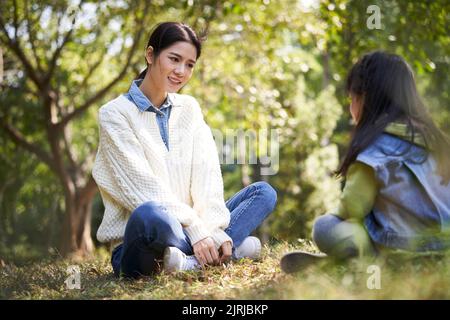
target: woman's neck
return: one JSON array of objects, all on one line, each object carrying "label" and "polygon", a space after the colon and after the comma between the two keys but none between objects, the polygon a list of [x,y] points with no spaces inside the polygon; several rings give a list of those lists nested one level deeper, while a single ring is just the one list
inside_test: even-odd
[{"label": "woman's neck", "polygon": [[163,104],[166,99],[167,95],[167,92],[161,91],[155,84],[152,80],[152,79],[148,77],[148,73],[144,78],[142,82],[139,87],[142,92],[151,102],[156,108],[158,108]]}]

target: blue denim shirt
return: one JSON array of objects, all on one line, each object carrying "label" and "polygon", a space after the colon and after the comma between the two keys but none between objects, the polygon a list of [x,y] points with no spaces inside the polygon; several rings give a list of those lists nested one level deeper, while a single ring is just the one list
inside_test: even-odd
[{"label": "blue denim shirt", "polygon": [[365,217],[365,225],[373,241],[386,247],[417,251],[434,250],[440,250],[450,247],[450,182],[446,185],[441,184],[442,179],[437,173],[437,164],[432,155],[428,153],[422,148],[398,137],[388,134],[382,134],[374,143],[358,155],[357,160],[373,167],[379,186],[379,191],[372,212]]},{"label": "blue denim shirt", "polygon": [[125,97],[132,102],[142,111],[147,111],[156,113],[156,120],[158,124],[162,140],[169,151],[169,134],[168,127],[171,111],[173,104],[170,97],[170,94],[167,95],[167,99],[165,101],[158,110],[152,103],[142,92],[139,88],[139,86],[142,82],[142,79],[138,80],[133,81],[127,94],[124,94]]}]

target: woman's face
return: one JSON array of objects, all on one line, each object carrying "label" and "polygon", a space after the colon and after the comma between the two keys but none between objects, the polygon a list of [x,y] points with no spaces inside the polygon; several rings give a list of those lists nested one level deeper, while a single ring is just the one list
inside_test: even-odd
[{"label": "woman's face", "polygon": [[161,51],[158,57],[154,60],[152,48],[148,48],[147,51],[146,58],[150,65],[149,71],[149,75],[154,85],[160,90],[166,92],[177,92],[188,82],[192,75],[196,60],[197,52],[195,47],[191,43],[180,41],[175,43],[171,46]]},{"label": "woman's face", "polygon": [[350,111],[352,118],[355,123],[358,123],[360,119],[362,113],[363,103],[363,96],[359,95],[356,95],[352,93],[350,95],[351,100],[350,107]]}]

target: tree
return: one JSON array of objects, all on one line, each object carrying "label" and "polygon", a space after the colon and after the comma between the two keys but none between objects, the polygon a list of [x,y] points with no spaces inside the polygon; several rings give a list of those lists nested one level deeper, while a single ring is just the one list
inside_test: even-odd
[{"label": "tree", "polygon": [[[26,1],[10,1],[2,4],[0,18],[0,41],[5,50],[5,61],[19,71],[2,84],[0,121],[3,129],[13,143],[27,151],[46,166],[56,176],[64,194],[65,216],[62,235],[61,252],[65,254],[88,254],[94,249],[90,233],[92,199],[97,191],[96,185],[90,173],[96,142],[91,138],[96,126],[87,114],[90,107],[101,102],[129,71],[138,69],[134,54],[141,40],[150,6],[148,1],[136,3],[132,1],[117,4],[113,1],[80,3],[72,6],[69,1],[60,2],[46,1],[31,4]],[[112,66],[108,74],[99,74],[100,66],[108,63]],[[84,127],[85,131],[78,129],[74,135],[74,129]],[[135,17],[127,14],[134,11]]]},{"label": "tree", "polygon": [[[375,50],[384,50],[398,54],[404,57],[414,70],[419,88],[440,126],[450,134],[448,106],[450,102],[449,60],[450,46],[448,19],[450,8],[450,4],[447,0],[427,1],[404,1],[394,0],[374,2],[369,0],[361,1],[347,0],[331,1],[325,0],[320,3],[319,14],[322,21],[328,26],[326,36],[326,45],[329,49],[331,60],[331,67],[338,79],[345,79],[346,74],[351,66],[362,54]],[[371,14],[367,13],[367,8],[377,4],[381,14],[381,29],[368,29],[367,20]],[[342,89],[344,82],[340,81],[337,93],[342,104],[345,100],[345,93]]]}]

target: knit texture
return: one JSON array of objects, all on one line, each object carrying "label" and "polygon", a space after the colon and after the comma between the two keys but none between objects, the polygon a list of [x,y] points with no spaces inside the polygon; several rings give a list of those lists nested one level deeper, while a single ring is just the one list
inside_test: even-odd
[{"label": "knit texture", "polygon": [[102,242],[117,242],[123,238],[127,221],[131,213],[145,202],[154,201],[164,206],[169,214],[173,214],[185,230],[192,244],[209,236],[213,239],[218,249],[225,241],[233,241],[223,230],[229,226],[230,213],[225,204],[223,193],[223,183],[217,149],[210,129],[204,120],[200,107],[194,98],[187,95],[171,94],[173,105],[169,125],[169,151],[160,136],[155,113],[141,111],[124,96],[120,96],[101,107],[98,114],[100,141],[92,173],[97,184],[105,207],[103,219],[97,233],[98,240]]}]

